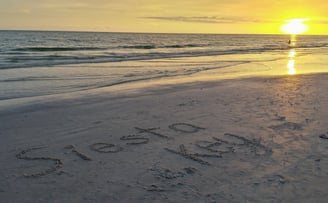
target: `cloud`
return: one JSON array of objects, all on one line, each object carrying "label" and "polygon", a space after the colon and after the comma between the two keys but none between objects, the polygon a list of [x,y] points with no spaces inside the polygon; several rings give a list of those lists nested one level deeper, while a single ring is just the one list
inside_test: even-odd
[{"label": "cloud", "polygon": [[153,20],[173,21],[180,22],[202,23],[222,24],[226,24],[245,23],[274,23],[277,21],[269,20],[263,20],[247,18],[235,17],[227,17],[207,16],[196,16],[192,17],[174,16],[165,17],[159,16],[153,16],[151,17],[144,17],[142,18]]}]

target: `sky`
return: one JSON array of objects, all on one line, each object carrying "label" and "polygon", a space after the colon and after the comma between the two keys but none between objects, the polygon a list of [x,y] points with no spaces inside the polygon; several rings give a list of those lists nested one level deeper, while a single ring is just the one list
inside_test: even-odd
[{"label": "sky", "polygon": [[294,18],[303,18],[308,19],[307,23],[309,27],[307,34],[328,34],[328,5],[325,0],[225,0],[0,0],[0,30],[52,30],[85,31],[126,32],[145,32],[168,33],[239,33],[278,34],[283,32],[279,28],[286,20]]}]

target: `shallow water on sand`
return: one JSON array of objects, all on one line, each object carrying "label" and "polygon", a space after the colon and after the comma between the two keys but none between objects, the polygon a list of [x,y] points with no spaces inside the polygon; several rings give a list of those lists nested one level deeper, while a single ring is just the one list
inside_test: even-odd
[{"label": "shallow water on sand", "polygon": [[228,78],[296,74],[323,72],[327,71],[325,65],[328,60],[327,53],[328,38],[321,36],[300,36],[295,47],[287,47],[288,36],[276,35],[188,35],[154,34],[93,33],[47,32],[27,32],[1,31],[0,35],[2,42],[0,61],[0,102],[12,99],[69,93],[112,86],[141,82],[145,85],[151,85],[155,83],[173,83],[223,79]]}]

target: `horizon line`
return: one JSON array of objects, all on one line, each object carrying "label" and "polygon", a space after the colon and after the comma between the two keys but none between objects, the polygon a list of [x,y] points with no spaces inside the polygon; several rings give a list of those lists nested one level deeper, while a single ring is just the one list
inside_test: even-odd
[{"label": "horizon line", "polygon": [[[98,31],[78,30],[53,30],[33,29],[0,29],[0,31],[20,31],[25,32],[23,31],[30,32],[71,32],[90,33],[118,33],[137,34],[181,34],[200,35],[288,35],[286,36],[291,35],[293,34],[277,33],[201,33],[181,32],[144,32],[120,31]],[[304,33],[306,34],[300,34],[298,35],[309,36],[327,36],[328,34],[308,34]]]}]

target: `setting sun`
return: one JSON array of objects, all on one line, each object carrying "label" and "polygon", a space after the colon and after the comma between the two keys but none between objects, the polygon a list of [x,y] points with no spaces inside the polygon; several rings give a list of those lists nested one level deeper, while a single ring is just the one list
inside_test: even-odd
[{"label": "setting sun", "polygon": [[301,34],[309,30],[308,25],[307,26],[304,22],[308,20],[309,19],[291,19],[286,21],[287,23],[283,25],[282,24],[281,30],[286,33],[289,34]]}]

